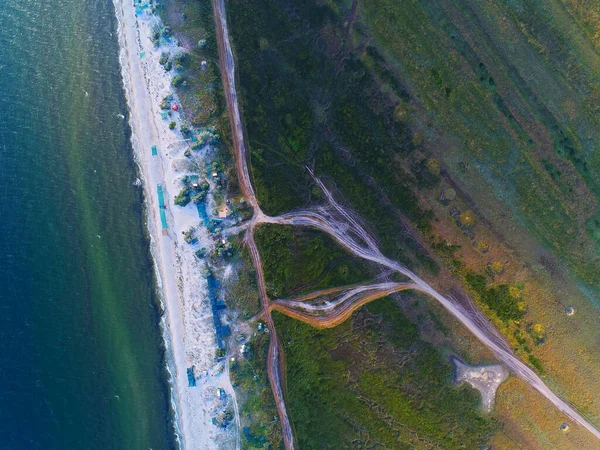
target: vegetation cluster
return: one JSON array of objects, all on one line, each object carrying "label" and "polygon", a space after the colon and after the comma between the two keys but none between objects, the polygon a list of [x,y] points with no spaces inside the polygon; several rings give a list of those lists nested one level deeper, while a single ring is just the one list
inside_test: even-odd
[{"label": "vegetation cluster", "polygon": [[341,325],[332,329],[320,330],[277,313],[274,318],[285,349],[288,381],[288,399],[300,447],[307,449],[370,448],[375,447],[394,449],[427,448],[478,448],[485,445],[499,425],[493,417],[482,415],[478,407],[479,395],[471,388],[463,385],[459,387],[451,385],[451,365],[439,350],[422,340],[419,330],[402,312],[399,306],[388,297],[372,303]]}]

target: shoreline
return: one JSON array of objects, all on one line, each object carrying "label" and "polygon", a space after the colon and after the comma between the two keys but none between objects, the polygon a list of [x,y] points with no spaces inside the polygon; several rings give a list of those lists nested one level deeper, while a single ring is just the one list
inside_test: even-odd
[{"label": "shoreline", "polygon": [[[206,280],[202,275],[208,266],[206,262],[195,257],[195,249],[183,241],[182,231],[199,225],[200,219],[193,203],[182,208],[174,205],[172,200],[177,192],[181,177],[190,173],[184,153],[190,147],[178,131],[168,129],[168,121],[175,121],[179,127],[181,120],[180,112],[175,113],[166,121],[161,118],[159,104],[162,98],[172,93],[171,76],[158,62],[162,52],[175,53],[186,50],[169,43],[155,48],[151,40],[152,27],[161,23],[158,16],[146,13],[137,16],[132,1],[113,0],[118,25],[119,57],[124,89],[128,107],[132,147],[142,182],[146,212],[146,223],[150,238],[150,248],[153,259],[158,293],[164,313],[160,321],[165,345],[166,369],[169,374],[170,395],[176,444],[182,449],[218,449],[236,439],[239,448],[239,432],[232,434],[230,428],[223,429],[213,424],[215,411],[231,401],[237,406],[225,364],[215,361],[216,339]],[[199,245],[210,249],[213,243],[205,229],[197,231]],[[168,227],[164,229],[157,191],[159,184],[164,191],[164,214]],[[199,162],[206,162],[212,148],[208,147],[200,152]],[[195,378],[196,386],[189,386],[189,373],[190,367]],[[214,393],[222,388],[227,394],[225,401]],[[157,146],[158,152],[150,152],[153,146]]]}]

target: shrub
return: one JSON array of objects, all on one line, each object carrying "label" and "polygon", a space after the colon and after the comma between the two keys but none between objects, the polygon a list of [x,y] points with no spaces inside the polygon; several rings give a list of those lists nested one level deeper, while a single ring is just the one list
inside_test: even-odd
[{"label": "shrub", "polygon": [[208,190],[202,190],[193,196],[191,199],[194,203],[201,203],[206,198]]},{"label": "shrub", "polygon": [[169,123],[169,129],[173,130],[173,128],[174,130],[176,126],[176,122],[173,121]]},{"label": "shrub", "polygon": [[487,287],[487,278],[483,275],[470,272],[466,274],[465,278],[470,287],[479,295],[481,299],[489,308],[495,312],[499,319],[506,323],[512,320],[517,321],[523,318],[527,306],[517,298],[512,295],[508,285],[502,284],[491,287]]},{"label": "shrub", "polygon": [[176,205],[183,207],[185,206],[191,201],[190,196],[190,188],[187,186],[185,186],[176,197],[174,201]]},{"label": "shrub", "polygon": [[461,213],[459,217],[459,221],[461,225],[462,226],[467,228],[473,226],[475,222],[475,217],[472,211],[466,211],[462,213]]},{"label": "shrub", "polygon": [[502,262],[498,261],[495,261],[491,263],[490,268],[494,274],[498,274],[502,273],[504,269],[504,265]]},{"label": "shrub", "polygon": [[187,53],[183,52],[178,52],[174,57],[175,62],[178,64],[182,64],[186,61],[187,57]]},{"label": "shrub", "polygon": [[175,87],[181,86],[184,84],[184,80],[182,76],[180,75],[178,75],[174,77],[172,81],[172,85]]},{"label": "shrub", "polygon": [[429,158],[426,163],[426,166],[428,170],[431,174],[435,176],[439,176],[440,175],[441,167],[440,161],[434,158]]},{"label": "shrub", "polygon": [[162,100],[160,104],[160,108],[163,110],[168,110],[171,108],[171,104],[168,96]]},{"label": "shrub", "polygon": [[483,239],[482,240],[478,240],[476,243],[476,247],[482,252],[484,253],[488,251],[489,249],[489,244],[487,240]]}]

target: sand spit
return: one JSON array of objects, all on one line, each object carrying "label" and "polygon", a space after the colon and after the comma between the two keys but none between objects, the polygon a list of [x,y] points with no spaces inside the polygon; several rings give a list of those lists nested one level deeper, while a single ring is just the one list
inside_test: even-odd
[{"label": "sand spit", "polygon": [[[172,401],[180,446],[186,449],[210,449],[239,447],[239,433],[232,424],[225,430],[213,424],[213,419],[236,403],[224,361],[215,362],[216,340],[206,278],[207,262],[195,257],[195,251],[202,247],[210,249],[214,244],[205,227],[201,225],[199,215],[193,202],[183,208],[174,205],[172,200],[181,187],[181,179],[205,164],[214,150],[208,146],[191,159],[183,156],[189,146],[180,133],[169,129],[169,121],[180,123],[179,113],[172,112],[168,120],[162,120],[159,103],[171,93],[171,77],[158,62],[162,53],[174,54],[181,50],[174,43],[165,43],[156,49],[151,40],[153,28],[161,22],[147,10],[137,15],[131,0],[114,0],[116,14],[119,24],[120,61],[129,110],[134,152],[140,169],[146,202],[147,224],[151,236],[153,253],[162,302],[166,312],[163,323],[167,352],[168,368],[172,375]],[[163,231],[157,194],[158,184],[164,189],[165,210],[168,229]],[[191,245],[185,242],[181,232],[195,226],[198,243]],[[189,387],[187,369],[193,366],[197,386]],[[157,147],[157,155],[153,156],[152,146]]]}]

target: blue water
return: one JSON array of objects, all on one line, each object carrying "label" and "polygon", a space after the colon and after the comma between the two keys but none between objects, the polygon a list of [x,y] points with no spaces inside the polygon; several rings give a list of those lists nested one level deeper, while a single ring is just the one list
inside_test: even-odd
[{"label": "blue water", "polygon": [[0,171],[0,449],[166,449],[174,447],[169,405],[169,391],[164,368],[164,350],[159,327],[160,316],[147,237],[144,228],[141,190],[133,184],[136,176],[126,120],[120,115],[127,115],[119,69],[114,8],[111,0],[0,0]]}]

